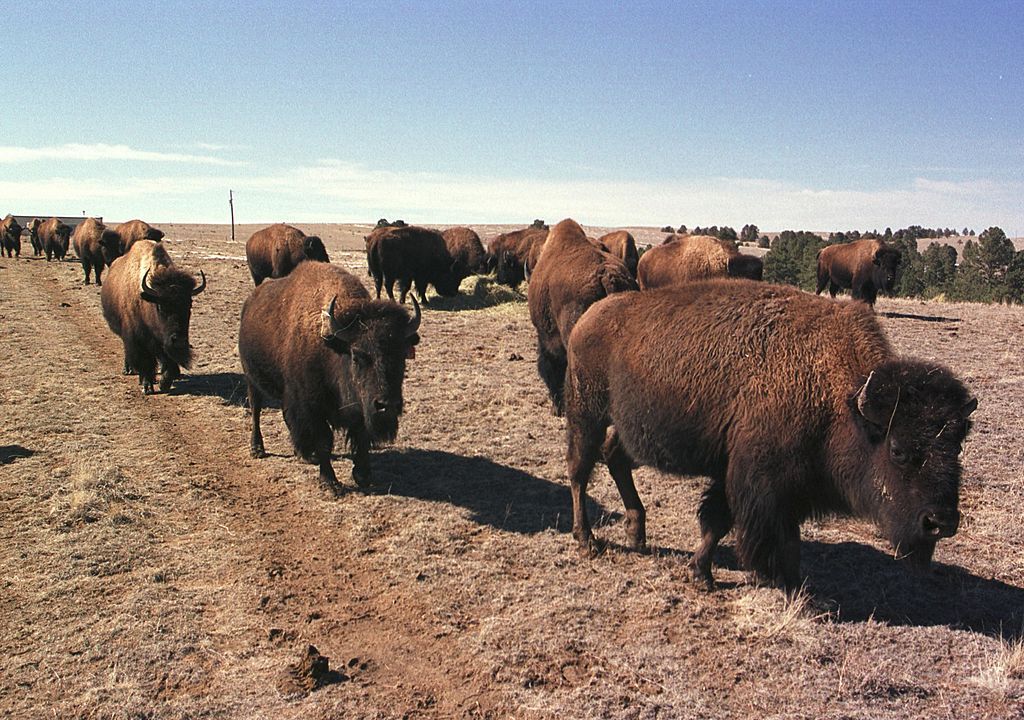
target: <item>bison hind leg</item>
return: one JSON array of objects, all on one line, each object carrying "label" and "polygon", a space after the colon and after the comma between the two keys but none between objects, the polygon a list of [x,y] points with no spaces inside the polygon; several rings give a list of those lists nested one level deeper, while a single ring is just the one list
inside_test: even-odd
[{"label": "bison hind leg", "polygon": [[542,343],[538,343],[538,358],[537,363],[538,373],[547,387],[552,403],[552,414],[560,418],[564,411],[564,395],[565,375],[567,368],[567,361],[565,357],[557,355],[546,350]]},{"label": "bison hind leg", "polygon": [[252,421],[252,425],[250,439],[250,455],[254,458],[264,458],[267,454],[265,448],[260,426],[261,412],[263,404],[263,399],[259,389],[251,382],[247,382],[247,391]]},{"label": "bison hind leg", "polygon": [[602,455],[626,508],[625,525],[628,546],[632,549],[644,553],[648,552],[646,537],[646,512],[635,486],[632,474],[633,461],[623,447],[616,431],[613,427],[608,430],[602,449]]}]

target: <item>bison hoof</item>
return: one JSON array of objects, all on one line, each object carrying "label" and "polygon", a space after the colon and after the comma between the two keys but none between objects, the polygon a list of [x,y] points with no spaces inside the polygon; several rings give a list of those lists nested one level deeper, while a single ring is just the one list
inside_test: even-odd
[{"label": "bison hoof", "polygon": [[167,393],[171,390],[173,383],[173,379],[161,379],[159,384],[159,388],[162,393]]},{"label": "bison hoof", "polygon": [[250,456],[255,459],[261,459],[267,457],[267,453],[262,445],[258,446],[252,446],[250,449]]},{"label": "bison hoof", "polygon": [[370,485],[372,481],[371,472],[369,468],[361,468],[353,467],[352,473],[351,475],[354,482],[358,487],[366,487]]},{"label": "bison hoof", "polygon": [[154,387],[152,383],[142,383],[142,391],[143,395],[150,395],[155,394]]},{"label": "bison hoof", "polygon": [[578,551],[582,559],[591,559],[603,554],[607,547],[605,542],[593,537],[591,537],[586,540],[578,542]]},{"label": "bison hoof", "polygon": [[557,404],[553,404],[551,408],[551,412],[552,416],[557,417],[563,417],[563,409]]},{"label": "bison hoof", "polygon": [[320,477],[320,487],[332,497],[336,498],[341,496],[344,492],[344,487],[334,478],[329,478],[322,475]]},{"label": "bison hoof", "polygon": [[700,586],[706,591],[710,592],[715,590],[716,585],[710,568],[702,568],[695,563],[691,563],[691,570],[693,581]]}]

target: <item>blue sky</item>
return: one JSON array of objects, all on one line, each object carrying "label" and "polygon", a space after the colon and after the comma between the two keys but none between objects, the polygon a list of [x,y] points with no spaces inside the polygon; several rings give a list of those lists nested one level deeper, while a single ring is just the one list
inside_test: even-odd
[{"label": "blue sky", "polygon": [[239,222],[372,222],[381,216],[422,223],[519,222],[567,217],[598,225],[757,225],[764,230],[898,228],[909,224],[978,229],[998,224],[1011,235],[1024,235],[1024,2],[542,2],[158,3],[4,3],[6,49],[0,84],[9,109],[0,121],[0,212],[98,215],[164,221],[227,222],[227,189],[234,189]]}]

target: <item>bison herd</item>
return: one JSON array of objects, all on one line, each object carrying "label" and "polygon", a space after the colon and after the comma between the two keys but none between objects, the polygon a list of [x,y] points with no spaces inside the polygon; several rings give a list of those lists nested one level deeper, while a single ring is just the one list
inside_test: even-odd
[{"label": "bison herd", "polygon": [[[334,495],[342,491],[331,462],[336,431],[344,431],[352,455],[352,481],[362,487],[371,481],[370,451],[397,436],[407,360],[414,358],[428,285],[442,296],[454,296],[467,275],[493,273],[512,288],[528,281],[527,299],[538,347],[537,368],[556,415],[565,416],[574,537],[583,553],[599,550],[586,511],[586,489],[596,462],[605,463],[624,503],[627,545],[646,550],[646,511],[632,479],[637,466],[710,478],[697,511],[702,540],[690,563],[695,580],[712,587],[712,556],[720,540],[733,529],[740,563],[763,582],[792,591],[800,586],[800,524],[808,518],[834,514],[870,519],[910,565],[928,566],[938,540],[957,533],[961,451],[977,402],[949,369],[895,355],[871,309],[879,290],[892,290],[900,253],[874,240],[828,247],[819,254],[817,295],[761,282],[762,262],[711,236],[673,236],[641,255],[631,234],[623,230],[593,239],[570,218],[550,228],[540,224],[483,241],[469,228],[437,230],[402,224],[379,226],[364,238],[374,297],[353,274],[331,262],[321,239],[282,223],[257,231],[246,243],[246,257],[255,287],[241,309],[238,348],[252,416],[249,446],[253,458],[266,455],[259,421],[266,401],[279,401],[296,455],[318,465],[320,483]],[[138,219],[111,229],[91,218],[71,230],[57,218],[27,224],[34,254],[63,259],[71,239],[88,285],[94,276],[105,320],[124,345],[124,373],[137,374],[144,393],[166,392],[190,361],[189,324],[193,300],[207,284],[171,261],[159,230]],[[9,215],[0,227],[0,245],[9,258],[20,254],[21,225]],[[828,286],[831,296],[846,286],[860,302],[841,303],[817,296]],[[403,306],[412,291],[412,313]]]}]

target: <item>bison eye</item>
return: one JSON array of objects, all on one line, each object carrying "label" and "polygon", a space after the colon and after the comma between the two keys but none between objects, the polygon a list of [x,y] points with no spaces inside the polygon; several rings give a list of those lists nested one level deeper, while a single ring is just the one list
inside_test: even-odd
[{"label": "bison eye", "polygon": [[891,442],[889,450],[890,452],[890,456],[893,462],[898,465],[905,465],[909,463],[910,459],[908,454],[899,446],[895,442]]}]

